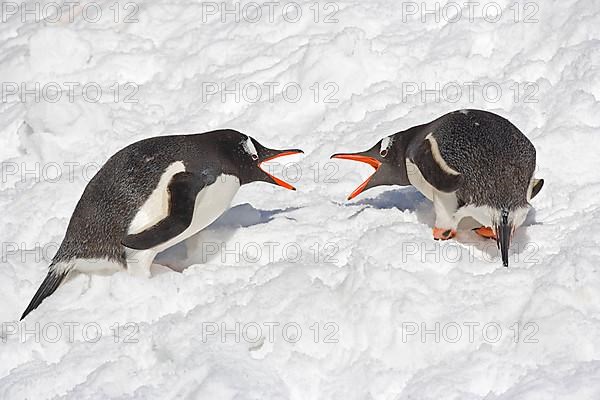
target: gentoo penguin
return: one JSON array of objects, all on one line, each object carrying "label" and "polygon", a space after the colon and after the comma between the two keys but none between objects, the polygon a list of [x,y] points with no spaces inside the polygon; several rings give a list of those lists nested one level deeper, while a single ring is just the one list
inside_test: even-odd
[{"label": "gentoo penguin", "polygon": [[482,236],[496,239],[504,266],[508,266],[508,250],[513,231],[523,223],[530,207],[529,202],[543,187],[543,179],[533,179],[537,155],[534,146],[514,125],[504,118],[493,113],[480,110],[462,110],[449,113],[429,123],[413,127],[384,138],[366,152],[347,154],[336,154],[331,157],[365,162],[377,170],[350,195],[349,200],[367,189],[381,185],[413,185],[426,197],[433,202],[436,217],[433,235],[436,240],[445,240],[453,237],[462,217],[470,216],[484,226],[475,230]]},{"label": "gentoo penguin", "polygon": [[51,263],[47,276],[22,315],[21,320],[57,289],[71,271],[89,272],[93,270],[126,268],[131,272],[149,275],[149,268],[157,253],[191,236],[209,225],[226,210],[241,185],[258,181],[269,182],[295,191],[294,187],[261,169],[261,163],[281,156],[302,153],[299,149],[275,150],[266,148],[253,138],[233,130],[219,130],[200,134],[164,136],[151,138],[134,143],[115,153],[89,182],[74,211],[64,239]]}]

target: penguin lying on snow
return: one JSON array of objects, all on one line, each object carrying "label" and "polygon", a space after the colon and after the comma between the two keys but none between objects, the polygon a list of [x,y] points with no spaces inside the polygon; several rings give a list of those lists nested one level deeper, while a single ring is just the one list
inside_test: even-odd
[{"label": "penguin lying on snow", "polygon": [[513,231],[524,222],[530,206],[528,202],[541,190],[544,181],[533,178],[536,156],[535,148],[529,140],[509,121],[495,114],[479,110],[459,110],[445,115],[429,123],[417,126],[384,138],[366,152],[347,154],[336,154],[331,157],[365,162],[375,168],[375,172],[349,196],[350,200],[367,189],[381,185],[412,185],[434,203],[436,217],[433,238],[445,240],[454,237],[460,220],[469,215],[484,226],[475,230],[482,236],[496,239],[504,266],[508,266],[508,250]]},{"label": "penguin lying on snow", "polygon": [[269,182],[295,191],[294,187],[260,169],[260,163],[282,156],[301,153],[299,149],[275,150],[266,148],[252,138],[234,130],[221,130],[201,134],[154,137],[132,144],[113,155],[88,184],[72,215],[65,237],[50,266],[48,274],[23,314],[21,320],[54,292],[71,271],[87,272],[98,269],[127,269],[149,275],[149,268],[156,254],[182,241],[206,227],[225,211],[241,185],[257,181]]}]

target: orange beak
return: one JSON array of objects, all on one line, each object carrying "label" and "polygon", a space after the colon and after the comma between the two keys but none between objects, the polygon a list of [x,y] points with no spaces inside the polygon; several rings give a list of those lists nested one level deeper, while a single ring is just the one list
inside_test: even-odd
[{"label": "orange beak", "polygon": [[296,154],[303,154],[303,150],[296,149],[294,150],[286,150],[273,156],[267,158],[263,160],[259,163],[259,168],[267,175],[272,179],[274,183],[280,186],[290,190],[296,190],[294,186],[272,175],[267,172],[261,167],[262,163],[274,160],[274,159],[285,156]]},{"label": "orange beak", "polygon": [[359,186],[349,195],[348,200],[351,200],[365,190],[366,187],[374,174],[378,170],[381,165],[381,162],[374,158],[362,155],[354,154],[334,154],[331,158],[345,159],[350,160],[362,162],[372,166],[376,171],[372,174]]}]

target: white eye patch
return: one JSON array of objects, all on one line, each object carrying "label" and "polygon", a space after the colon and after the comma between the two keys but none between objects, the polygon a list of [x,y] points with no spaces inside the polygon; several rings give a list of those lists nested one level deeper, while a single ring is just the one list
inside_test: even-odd
[{"label": "white eye patch", "polygon": [[258,154],[255,146],[251,138],[249,137],[243,142],[243,146],[246,151],[246,152],[250,154],[254,160],[258,159]]},{"label": "white eye patch", "polygon": [[389,148],[392,145],[393,139],[389,136],[382,139],[380,147],[380,153],[383,157],[387,156]]}]

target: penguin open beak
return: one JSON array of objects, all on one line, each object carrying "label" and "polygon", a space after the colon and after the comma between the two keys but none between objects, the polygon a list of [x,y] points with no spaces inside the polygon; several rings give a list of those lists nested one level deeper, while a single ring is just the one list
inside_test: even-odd
[{"label": "penguin open beak", "polygon": [[382,163],[374,157],[368,156],[363,153],[339,153],[331,156],[331,158],[345,159],[350,160],[362,162],[371,166],[376,170],[369,177],[348,196],[348,200],[352,199],[368,188],[370,182]]},{"label": "penguin open beak", "polygon": [[304,152],[299,149],[290,149],[286,150],[268,150],[269,154],[267,157],[259,161],[258,166],[274,183],[280,186],[290,190],[296,190],[294,186],[270,174],[262,168],[262,164],[284,156],[292,155],[297,154],[303,154]]},{"label": "penguin open beak", "polygon": [[510,243],[512,237],[513,231],[513,226],[509,223],[508,218],[508,211],[502,211],[500,220],[498,224],[495,228],[496,232],[496,239],[498,248],[500,249],[502,260],[504,267],[508,267],[508,254]]}]

